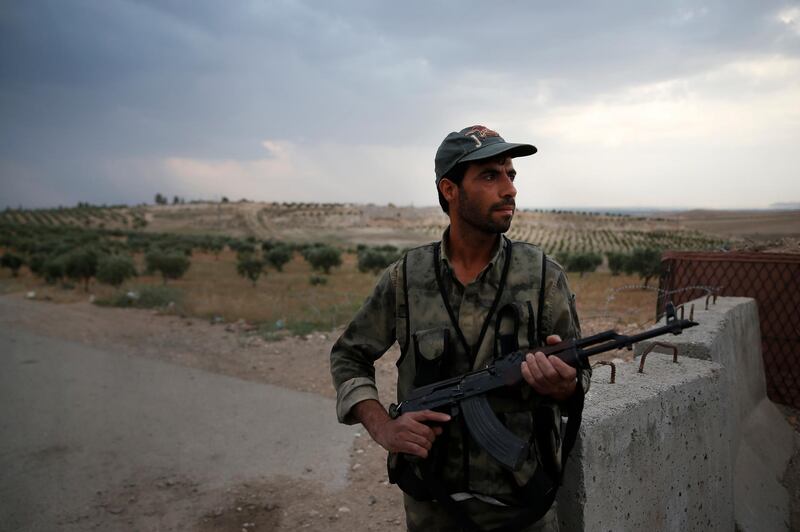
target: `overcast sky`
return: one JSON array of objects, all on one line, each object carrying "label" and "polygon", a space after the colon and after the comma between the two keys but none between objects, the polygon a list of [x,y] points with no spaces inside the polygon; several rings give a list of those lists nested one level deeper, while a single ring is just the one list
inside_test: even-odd
[{"label": "overcast sky", "polygon": [[530,207],[609,206],[760,208],[775,202],[800,202],[800,1],[653,2],[405,1],[65,1],[2,0],[0,11],[0,207],[149,202],[156,192],[193,199],[226,197],[268,201],[366,202],[435,205],[433,157],[446,133],[473,124],[485,124],[513,142],[530,142],[540,149],[535,156],[514,160],[519,173],[517,205]]}]

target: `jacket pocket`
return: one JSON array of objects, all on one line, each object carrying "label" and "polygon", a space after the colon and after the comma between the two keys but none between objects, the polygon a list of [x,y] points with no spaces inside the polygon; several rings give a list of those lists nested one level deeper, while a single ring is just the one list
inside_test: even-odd
[{"label": "jacket pocket", "polygon": [[446,328],[433,328],[415,332],[412,337],[415,354],[416,369],[414,383],[415,387],[423,386],[443,379],[443,365],[446,360],[450,342],[450,331]]}]

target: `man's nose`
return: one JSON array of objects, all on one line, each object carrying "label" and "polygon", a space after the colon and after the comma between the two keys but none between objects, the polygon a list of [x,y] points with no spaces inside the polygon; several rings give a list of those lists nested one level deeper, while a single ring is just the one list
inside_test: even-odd
[{"label": "man's nose", "polygon": [[502,185],[500,193],[502,197],[509,197],[514,198],[517,192],[513,182],[509,175],[504,173],[502,180]]}]

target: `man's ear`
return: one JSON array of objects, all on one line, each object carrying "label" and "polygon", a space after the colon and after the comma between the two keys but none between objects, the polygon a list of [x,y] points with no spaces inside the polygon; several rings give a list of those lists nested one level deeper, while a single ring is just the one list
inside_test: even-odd
[{"label": "man's ear", "polygon": [[458,186],[450,180],[446,178],[442,178],[438,186],[440,192],[444,198],[449,204],[453,204],[457,198],[458,194]]}]

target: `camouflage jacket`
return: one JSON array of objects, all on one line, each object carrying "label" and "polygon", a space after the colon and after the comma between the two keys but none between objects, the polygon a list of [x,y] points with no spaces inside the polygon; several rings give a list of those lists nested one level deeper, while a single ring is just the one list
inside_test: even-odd
[{"label": "camouflage jacket", "polygon": [[[331,372],[337,392],[337,416],[342,423],[356,423],[351,414],[352,407],[360,401],[378,398],[373,363],[398,340],[404,351],[398,364],[398,402],[414,386],[419,385],[420,364],[439,360],[444,350],[450,352],[437,377],[445,378],[483,367],[496,355],[495,324],[492,320],[478,349],[469,354],[465,349],[478,343],[484,320],[496,296],[511,242],[501,237],[492,259],[474,281],[464,286],[455,278],[447,256],[445,231],[437,267],[455,319],[468,346],[457,340],[455,329],[443,307],[438,287],[430,274],[433,244],[408,252],[408,275],[422,277],[421,281],[405,280],[402,259],[389,267],[380,278],[374,290],[334,346],[331,353]],[[563,268],[548,258],[544,283],[540,282],[541,266],[531,257],[544,257],[538,249],[527,243],[513,243],[509,272],[498,308],[509,302],[530,303],[521,308],[536,309],[540,286],[544,287],[542,330],[537,332],[538,338],[557,333],[564,339],[580,337],[580,326]],[[471,491],[513,502],[514,486],[509,485],[508,473],[502,470],[481,449],[465,444],[464,428],[455,422],[450,428],[444,477],[454,491]],[[523,437],[529,436],[533,422],[531,412],[544,402],[552,405],[551,411],[556,425],[560,425],[560,406],[537,395],[524,385],[516,395],[490,398],[494,411],[503,416],[508,428]],[[524,485],[536,469],[536,452],[533,448],[531,460],[514,476],[518,486]],[[579,373],[584,390],[588,390],[590,372],[587,368]],[[520,348],[530,347],[523,330],[520,335]]]}]

